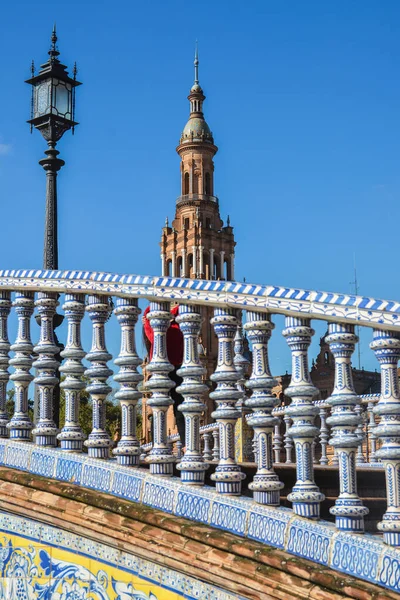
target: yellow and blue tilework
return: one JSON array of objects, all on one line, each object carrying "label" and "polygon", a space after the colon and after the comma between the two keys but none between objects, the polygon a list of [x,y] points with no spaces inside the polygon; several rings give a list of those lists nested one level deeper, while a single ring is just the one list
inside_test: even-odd
[{"label": "yellow and blue tilework", "polygon": [[7,514],[0,514],[0,600],[170,600],[191,599],[234,600],[238,597],[189,576],[97,542],[27,519]]}]

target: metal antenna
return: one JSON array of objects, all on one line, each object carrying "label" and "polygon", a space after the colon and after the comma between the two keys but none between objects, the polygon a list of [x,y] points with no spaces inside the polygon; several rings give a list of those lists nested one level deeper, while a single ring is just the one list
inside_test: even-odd
[{"label": "metal antenna", "polygon": [[[356,257],[355,252],[353,257],[354,263],[354,281],[350,282],[351,285],[354,285],[354,291],[355,295],[358,295],[359,289],[357,277],[356,262]],[[358,364],[358,369],[361,370],[361,345],[360,330],[360,326],[356,326],[356,333],[359,338],[359,341],[357,346]]]}]

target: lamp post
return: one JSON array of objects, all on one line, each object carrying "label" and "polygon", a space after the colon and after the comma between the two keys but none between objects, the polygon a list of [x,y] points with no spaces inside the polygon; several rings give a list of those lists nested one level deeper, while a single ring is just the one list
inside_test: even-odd
[{"label": "lamp post", "polygon": [[28,122],[31,126],[31,132],[34,127],[38,129],[48,144],[48,148],[45,152],[46,157],[38,162],[45,170],[47,175],[46,196],[46,206],[43,269],[58,270],[57,200],[57,173],[65,163],[58,158],[59,152],[56,148],[57,143],[66,131],[73,130],[78,123],[74,121],[75,105],[75,88],[80,84],[76,79],[77,70],[75,64],[72,79],[68,74],[66,66],[62,64],[58,58],[59,52],[56,45],[57,39],[55,25],[51,37],[51,44],[48,61],[42,65],[38,74],[34,75],[35,70],[32,62],[32,77],[25,82],[32,85],[31,118]]},{"label": "lamp post", "polygon": [[[58,158],[59,152],[56,148],[57,143],[66,131],[73,129],[78,124],[75,120],[75,88],[81,83],[76,80],[77,69],[75,64],[73,71],[73,79],[69,75],[66,66],[60,62],[57,41],[56,27],[54,26],[51,38],[51,46],[49,52],[49,58],[40,68],[39,73],[35,75],[34,63],[32,62],[32,77],[25,82],[32,86],[30,127],[32,132],[34,126],[39,131],[47,142],[48,148],[45,152],[46,157],[38,161],[46,173],[46,200],[43,263],[43,270],[58,270],[57,178],[57,173],[65,163],[62,159]],[[59,386],[55,388],[54,403],[54,419],[57,426],[59,421]],[[63,322],[63,316],[55,313],[53,320],[53,331]],[[56,344],[63,350],[55,337]],[[55,358],[60,360],[59,353]],[[40,325],[40,315],[37,320]]]}]

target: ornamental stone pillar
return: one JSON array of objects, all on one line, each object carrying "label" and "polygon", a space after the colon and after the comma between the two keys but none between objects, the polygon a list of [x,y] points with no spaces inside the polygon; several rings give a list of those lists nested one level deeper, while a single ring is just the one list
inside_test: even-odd
[{"label": "ornamental stone pillar", "polygon": [[210,254],[210,279],[213,280],[214,278],[214,254],[215,250],[214,248],[210,248],[209,252]]},{"label": "ornamental stone pillar", "polygon": [[7,386],[9,379],[9,373],[8,369],[9,363],[9,356],[10,344],[8,336],[8,318],[11,308],[11,295],[9,291],[0,291],[0,438],[7,438],[8,436],[7,424],[9,420],[6,408],[7,394]]},{"label": "ornamental stone pillar", "polygon": [[11,374],[10,378],[14,383],[15,396],[14,394],[15,405],[13,417],[7,425],[10,433],[10,438],[20,441],[30,441],[33,424],[29,418],[28,399],[28,387],[34,376],[29,372],[32,366],[32,358],[33,346],[31,341],[30,326],[31,318],[34,308],[34,293],[26,291],[24,292],[17,292],[13,303],[18,319],[18,329],[16,341],[9,349],[16,354],[10,360],[10,365],[15,368],[15,372]]},{"label": "ornamental stone pillar", "polygon": [[137,353],[135,339],[135,326],[141,311],[138,307],[138,300],[134,298],[117,298],[114,311],[121,328],[121,344],[119,356],[114,361],[120,368],[119,372],[114,376],[114,380],[120,384],[120,389],[116,392],[115,397],[120,403],[121,411],[121,438],[113,452],[116,456],[118,464],[133,466],[139,466],[140,445],[136,435],[137,421],[137,404],[142,394],[136,389],[143,377],[137,370],[142,362]]},{"label": "ornamental stone pillar", "polygon": [[355,410],[361,402],[355,391],[352,377],[351,356],[359,338],[354,334],[354,325],[329,323],[326,341],[329,345],[335,361],[335,382],[332,394],[326,401],[331,407],[331,416],[327,418],[327,423],[331,428],[332,436],[329,442],[336,450],[339,466],[340,494],[330,511],[335,517],[336,526],[339,530],[359,532],[364,530],[364,517],[369,511],[363,504],[357,493],[356,468],[356,459],[357,449],[364,439],[357,434],[357,427],[361,421],[361,415]]},{"label": "ornamental stone pillar", "polygon": [[37,301],[35,302],[40,318],[40,339],[38,344],[34,348],[34,352],[39,356],[32,366],[38,371],[34,381],[38,388],[39,404],[39,419],[33,432],[37,444],[41,446],[56,446],[56,436],[58,432],[53,416],[54,389],[58,382],[57,371],[59,364],[55,357],[59,351],[54,338],[53,319],[58,305],[57,294],[45,292],[39,292]]},{"label": "ornamental stone pillar", "polygon": [[62,358],[66,359],[59,369],[60,373],[65,374],[65,380],[61,382],[60,387],[65,391],[65,423],[62,431],[58,434],[57,438],[61,443],[61,449],[68,452],[81,452],[85,437],[79,423],[80,397],[81,391],[86,387],[82,377],[85,370],[81,360],[85,357],[85,352],[82,347],[81,342],[81,322],[84,316],[85,310],[85,296],[82,294],[66,294],[63,307],[68,323],[67,343],[65,348],[61,353]]},{"label": "ornamental stone pillar", "polygon": [[160,256],[161,260],[161,268],[162,276],[165,277],[166,275],[166,264],[165,255],[163,252]]},{"label": "ornamental stone pillar", "polygon": [[274,427],[280,422],[277,417],[272,416],[272,411],[279,401],[272,393],[272,389],[278,382],[271,376],[268,358],[268,344],[274,324],[270,320],[269,315],[256,312],[247,312],[247,321],[244,327],[252,344],[253,356],[253,365],[251,377],[245,384],[252,392],[251,398],[245,401],[245,405],[253,410],[253,414],[247,415],[247,421],[254,430],[256,439],[257,472],[249,486],[253,492],[254,500],[259,503],[278,506],[280,502],[280,490],[285,486],[280,481],[273,468],[273,451],[272,438]]},{"label": "ornamental stone pillar", "polygon": [[151,360],[146,369],[151,375],[146,387],[152,394],[146,404],[153,409],[153,446],[146,460],[150,465],[150,474],[165,476],[172,476],[175,458],[167,444],[167,413],[169,406],[173,404],[169,392],[175,385],[168,375],[173,369],[173,365],[169,362],[167,354],[166,334],[170,325],[171,317],[169,302],[150,302],[150,311],[147,316],[154,333],[153,352]]},{"label": "ornamental stone pillar", "polygon": [[374,434],[381,442],[381,447],[375,452],[375,457],[383,462],[385,467],[387,502],[387,509],[381,521],[377,526],[382,533],[386,543],[396,547],[400,547],[400,400],[399,381],[397,371],[398,363],[400,356],[400,333],[391,331],[375,330],[373,336],[373,342],[369,345],[374,351],[381,367],[381,396],[374,409],[374,413],[380,417],[380,421],[374,429]]},{"label": "ornamental stone pillar", "polygon": [[318,410],[313,403],[313,398],[318,394],[318,390],[313,385],[310,377],[308,363],[308,350],[314,330],[310,326],[310,320],[297,317],[286,317],[285,321],[286,327],[283,332],[292,353],[292,373],[290,385],[285,391],[286,395],[291,398],[291,404],[285,408],[285,417],[291,418],[293,423],[288,432],[294,442],[296,457],[296,463],[297,481],[292,491],[288,496],[288,500],[293,503],[293,509],[296,514],[309,518],[318,519],[320,514],[320,504],[324,498],[314,480],[314,475],[312,453],[312,444],[319,432],[318,428],[313,424]]},{"label": "ornamental stone pillar", "polygon": [[207,387],[203,382],[202,378],[205,373],[205,369],[201,364],[198,351],[198,338],[200,333],[202,320],[199,307],[192,305],[180,305],[179,314],[176,319],[179,325],[184,338],[184,356],[182,365],[177,374],[184,379],[182,383],[176,390],[185,398],[183,402],[177,409],[183,413],[185,420],[185,441],[186,450],[181,461],[176,468],[181,471],[181,483],[192,485],[203,485],[205,473],[209,465],[204,462],[201,452],[200,437],[200,418],[206,407],[202,400],[202,395],[207,391]]},{"label": "ornamental stone pillar", "polygon": [[217,383],[216,389],[210,393],[210,398],[216,402],[218,408],[210,415],[218,422],[220,435],[220,454],[219,463],[214,474],[210,478],[216,482],[216,491],[228,495],[241,495],[241,483],[245,476],[235,461],[235,424],[241,413],[235,406],[242,394],[237,388],[237,383],[239,376],[234,364],[233,342],[237,328],[237,310],[229,308],[214,308],[214,316],[211,321],[218,339],[218,362],[216,370],[211,376],[211,380]]},{"label": "ornamental stone pillar", "polygon": [[105,336],[105,326],[110,314],[110,307],[108,297],[103,295],[90,295],[86,309],[92,322],[92,346],[90,351],[86,356],[86,360],[92,364],[85,372],[85,376],[89,378],[90,382],[86,389],[90,394],[92,402],[92,430],[84,444],[88,449],[89,457],[104,459],[109,458],[109,450],[112,445],[110,437],[106,430],[106,399],[112,388],[107,384],[107,380],[114,373],[108,368],[107,363],[112,357],[107,350]]},{"label": "ornamental stone pillar", "polygon": [[224,261],[225,251],[220,251],[220,278],[222,279],[226,278],[224,276]]},{"label": "ornamental stone pillar", "polygon": [[204,259],[203,254],[204,246],[199,246],[199,272],[200,278],[204,273]]},{"label": "ornamental stone pillar", "polygon": [[174,250],[175,251],[171,251],[171,275],[172,277],[176,277],[176,251]]},{"label": "ornamental stone pillar", "polygon": [[187,253],[186,248],[182,248],[181,255],[182,253],[182,272],[181,277],[185,278],[186,276],[187,278]]}]

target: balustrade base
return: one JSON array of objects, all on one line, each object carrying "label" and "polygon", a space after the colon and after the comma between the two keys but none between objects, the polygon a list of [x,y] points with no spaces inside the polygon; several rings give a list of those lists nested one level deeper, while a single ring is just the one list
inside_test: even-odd
[{"label": "balustrade base", "polygon": [[400,532],[384,532],[383,535],[383,539],[385,543],[391,546],[396,547],[400,547]]},{"label": "balustrade base", "polygon": [[31,440],[31,432],[30,428],[25,430],[10,430],[10,433],[9,438],[16,441],[26,442],[30,442]]},{"label": "balustrade base", "polygon": [[172,476],[173,474],[173,462],[168,462],[170,463],[151,463],[150,466],[150,472],[152,475],[167,476]]},{"label": "balustrade base", "polygon": [[117,464],[121,465],[130,466],[139,466],[139,455],[118,454],[117,457]]},{"label": "balustrade base", "polygon": [[91,458],[108,459],[110,456],[110,452],[109,447],[88,447],[88,456]]},{"label": "balustrade base", "polygon": [[[305,517],[311,519],[320,519],[320,502],[307,502],[309,503],[301,502],[293,502],[292,507],[294,513],[300,516]],[[290,502],[290,494],[288,498]]]},{"label": "balustrade base", "polygon": [[69,452],[82,452],[83,446],[83,441],[81,440],[67,440],[61,439],[60,443],[60,447],[62,451]]},{"label": "balustrade base", "polygon": [[205,479],[205,472],[203,471],[188,471],[182,470],[181,473],[181,481],[183,484],[190,485],[204,485]]},{"label": "balustrade base", "polygon": [[56,447],[57,445],[56,435],[52,435],[36,434],[35,439],[35,441],[36,445],[40,446],[51,447]]},{"label": "balustrade base", "polygon": [[337,516],[335,520],[335,525],[338,530],[343,531],[357,533],[364,533],[364,521],[363,517],[359,518],[349,517]]},{"label": "balustrade base", "polygon": [[241,496],[241,482],[230,482],[216,481],[215,486],[216,492],[226,495],[230,495]]},{"label": "balustrade base", "polygon": [[272,492],[264,491],[253,491],[253,497],[254,501],[260,504],[271,506],[280,506],[280,491],[270,491]]}]

